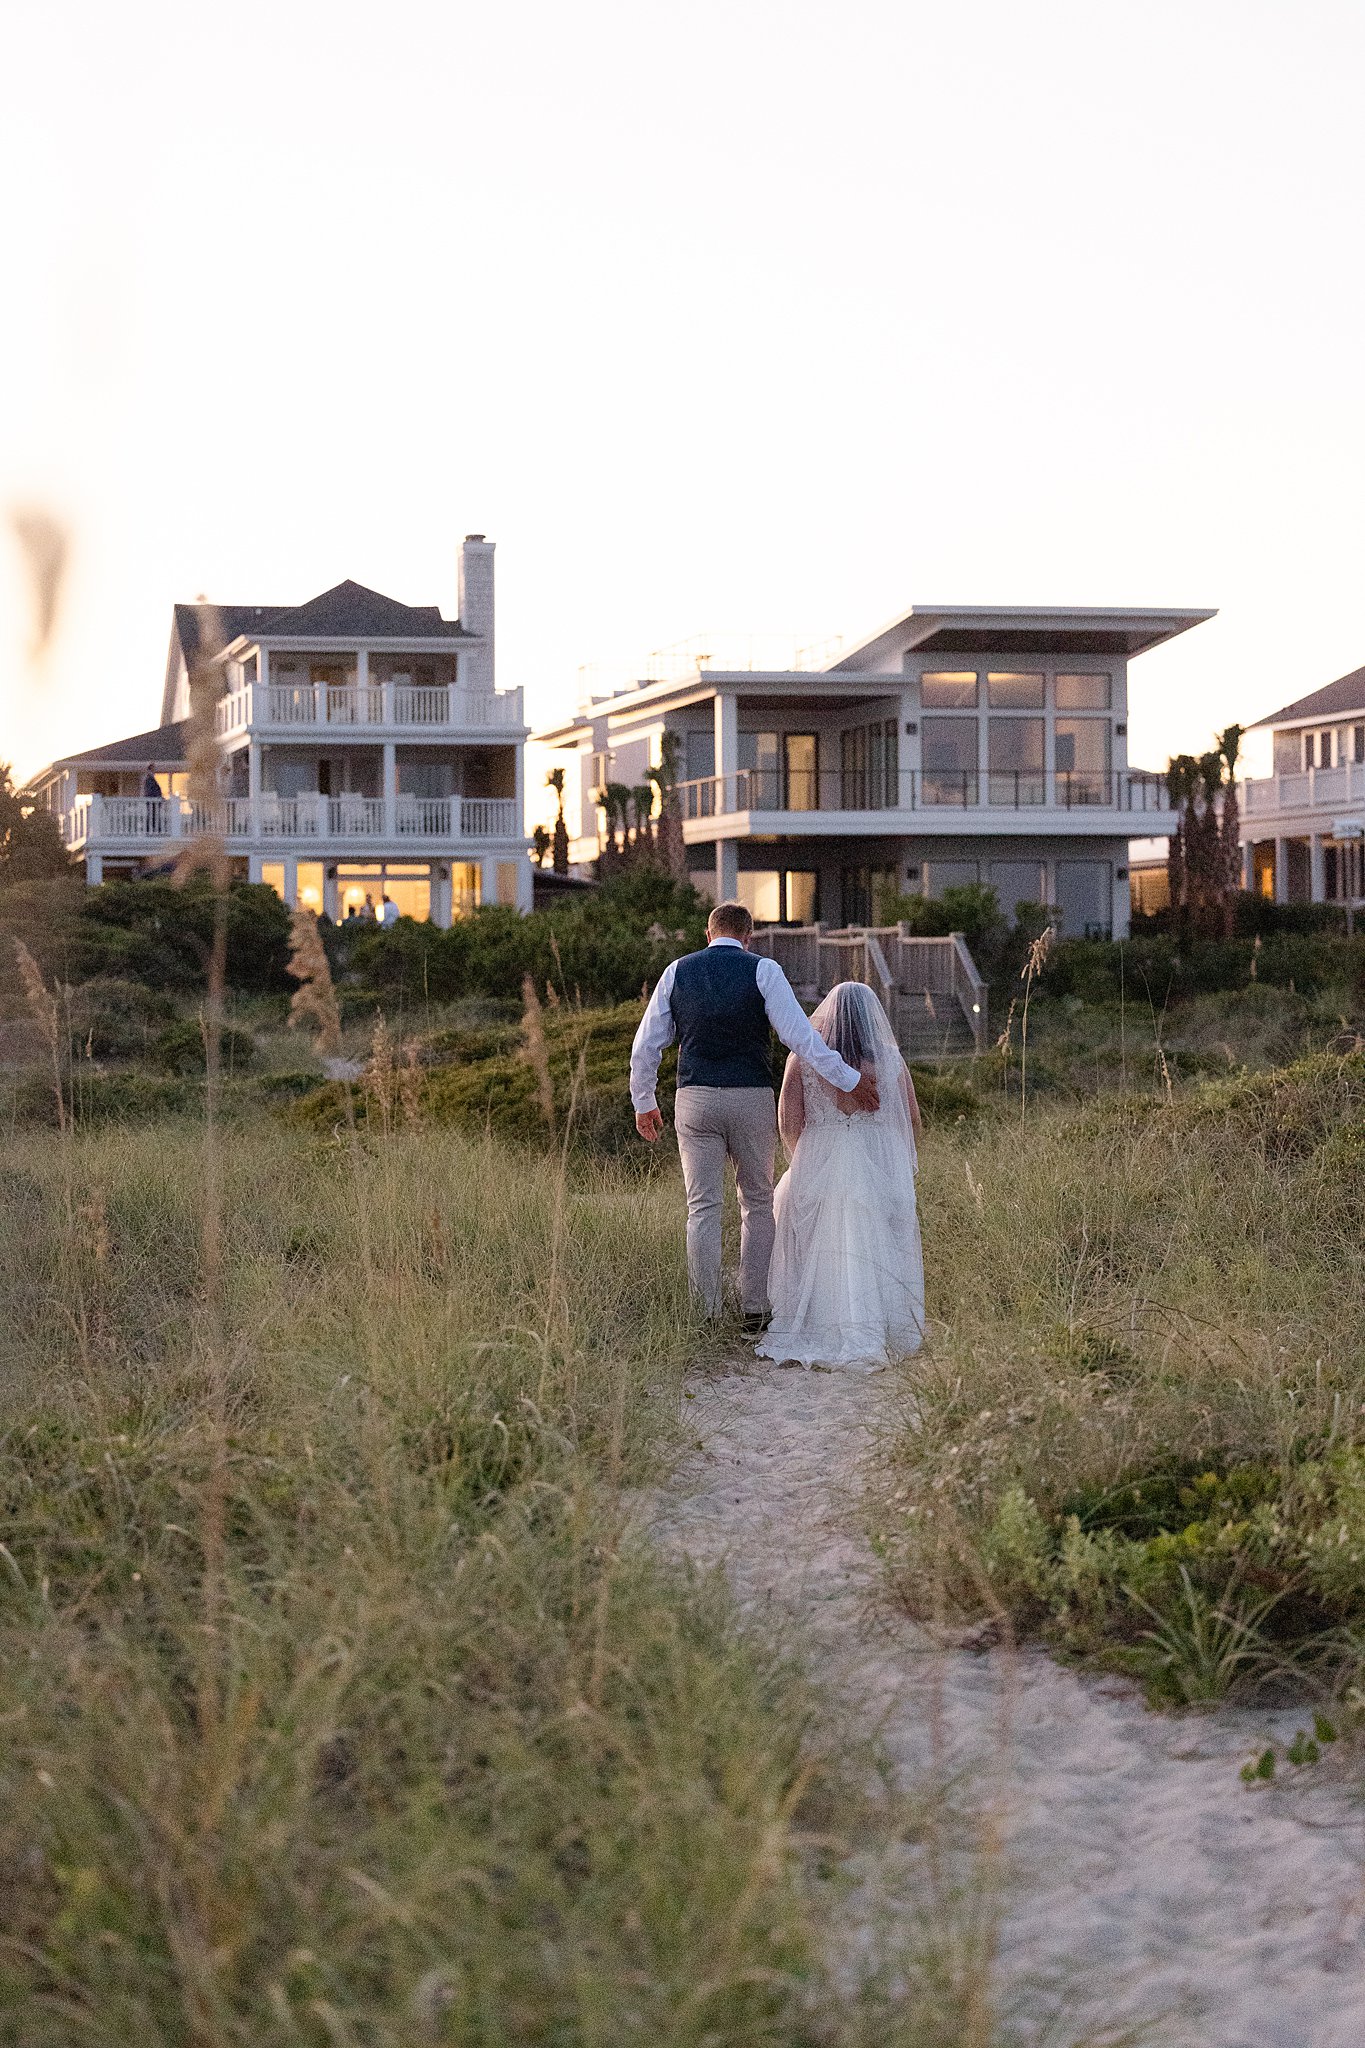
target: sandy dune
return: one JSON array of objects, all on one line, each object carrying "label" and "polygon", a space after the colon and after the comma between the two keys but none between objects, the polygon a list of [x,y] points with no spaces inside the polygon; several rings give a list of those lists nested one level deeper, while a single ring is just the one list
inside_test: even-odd
[{"label": "sandy dune", "polygon": [[[922,1630],[887,1610],[876,1567],[847,1510],[872,1427],[889,1419],[899,1392],[893,1379],[745,1367],[692,1385],[684,1417],[699,1444],[648,1511],[656,1538],[704,1566],[723,1564],[745,1609],[788,1616],[814,1676],[841,1694],[857,1728],[876,1727],[903,1788],[959,1774],[969,1800],[992,1802],[1002,1817],[1006,1874],[999,1972],[1003,2006],[1052,2025],[1075,2039],[1092,2023],[1148,2022],[1154,2040],[1208,2048],[1361,2048],[1365,2041],[1365,1810],[1335,1759],[1268,1786],[1244,1787],[1239,1765],[1271,1739],[1290,1740],[1305,1712],[1153,1715],[1129,1686],[1076,1676],[1038,1652],[935,1650]],[[858,1893],[841,1938],[856,1945],[878,1894],[914,1892],[915,1864],[883,1858]]]}]

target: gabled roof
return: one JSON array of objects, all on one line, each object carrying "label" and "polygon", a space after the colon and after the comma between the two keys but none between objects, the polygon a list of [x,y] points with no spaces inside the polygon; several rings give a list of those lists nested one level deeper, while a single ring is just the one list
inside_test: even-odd
[{"label": "gabled roof", "polygon": [[218,605],[203,602],[175,604],[163,691],[162,715],[167,717],[174,704],[181,659],[187,668],[213,660],[240,638],[452,640],[470,637],[460,623],[443,619],[438,606],[409,606],[348,579],[298,606]]},{"label": "gabled roof", "polygon": [[1189,628],[1217,616],[1215,610],[1162,610],[1143,608],[926,605],[913,607],[832,664],[832,672],[875,670],[878,662],[908,648],[944,653],[1107,653],[1133,657]]},{"label": "gabled roof", "polygon": [[249,623],[238,628],[241,633],[264,638],[363,637],[398,639],[426,638],[445,639],[468,637],[460,622],[444,620],[437,605],[412,607],[348,579],[299,606],[279,607],[256,614]]},{"label": "gabled roof", "polygon": [[1349,673],[1255,722],[1249,729],[1254,730],[1282,724],[1350,714],[1365,710],[1365,666]]},{"label": "gabled roof", "polygon": [[44,780],[52,769],[75,766],[134,765],[145,766],[149,762],[155,762],[159,768],[185,765],[188,721],[180,721],[76,753],[56,758],[35,782]]},{"label": "gabled roof", "polygon": [[211,660],[236,638],[255,629],[259,621],[275,612],[277,607],[177,603],[173,608],[175,633],[186,665],[191,666],[201,660]]}]

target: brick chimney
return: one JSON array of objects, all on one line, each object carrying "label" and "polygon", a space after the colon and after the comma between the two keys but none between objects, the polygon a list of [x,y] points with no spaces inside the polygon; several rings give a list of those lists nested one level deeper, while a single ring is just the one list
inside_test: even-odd
[{"label": "brick chimney", "polygon": [[471,688],[490,691],[494,688],[494,545],[481,534],[466,535],[460,551],[458,586],[458,617],[466,632],[477,637],[476,643],[466,650],[463,660],[466,677]]}]

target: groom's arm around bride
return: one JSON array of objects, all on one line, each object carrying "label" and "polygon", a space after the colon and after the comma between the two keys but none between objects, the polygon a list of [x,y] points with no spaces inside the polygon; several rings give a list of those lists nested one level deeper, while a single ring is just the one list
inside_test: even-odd
[{"label": "groom's arm around bride", "polygon": [[748,953],[754,922],[744,905],[724,902],[710,913],[707,947],[665,968],[633,1041],[629,1081],[638,1133],[651,1144],[663,1134],[655,1088],[662,1051],[675,1040],[679,1045],[675,1122],[687,1199],[687,1245],[690,1282],[707,1316],[721,1313],[721,1226],[726,1162],[734,1165],[741,1216],[739,1292],[747,1327],[760,1330],[767,1315],[769,1263],[773,1244],[773,1176],[777,1131],[770,1056],[770,1029],[803,1061],[862,1110],[879,1107],[875,1082],[848,1064],[816,1033],[777,962]]},{"label": "groom's arm around bride", "polygon": [[[705,991],[700,1002],[685,1001],[684,1031],[680,1033],[673,998],[679,971],[707,958],[703,953],[668,965],[656,986],[633,1042],[630,1065],[630,1086],[639,1135],[652,1143],[663,1134],[663,1119],[656,1100],[657,1071],[663,1051],[682,1036],[695,1041],[701,1056],[730,1053],[733,1041],[752,1036],[756,1020],[741,1015],[750,988],[760,1000],[765,1021],[787,1049],[851,1099],[856,1110],[875,1111],[879,1101],[875,1079],[848,1066],[814,1030],[779,963],[767,957],[748,957],[752,973],[731,987],[731,977]],[[739,904],[721,904],[708,919],[708,953],[722,947],[746,954],[754,926],[749,912]],[[734,1085],[727,1075],[719,1085]]]}]

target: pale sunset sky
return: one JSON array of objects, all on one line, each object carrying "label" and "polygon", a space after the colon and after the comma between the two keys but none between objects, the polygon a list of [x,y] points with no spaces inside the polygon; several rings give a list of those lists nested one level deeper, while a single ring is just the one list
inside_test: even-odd
[{"label": "pale sunset sky", "polygon": [[[172,601],[299,602],[345,577],[454,612],[457,543],[471,529],[498,541],[499,684],[524,684],[535,723],[572,708],[580,663],[622,680],[652,650],[700,631],[862,635],[917,601],[1219,606],[1220,617],[1134,667],[1131,757],[1149,766],[1365,662],[1365,437],[1362,87],[1365,11],[1359,0],[721,0],[497,0],[497,4],[288,0],[7,0],[0,23],[0,177],[5,195],[0,414],[0,755],[29,773],[55,754],[155,725]],[[74,534],[68,600],[43,670],[25,665],[28,622],[8,512],[35,503],[57,512]]]}]

